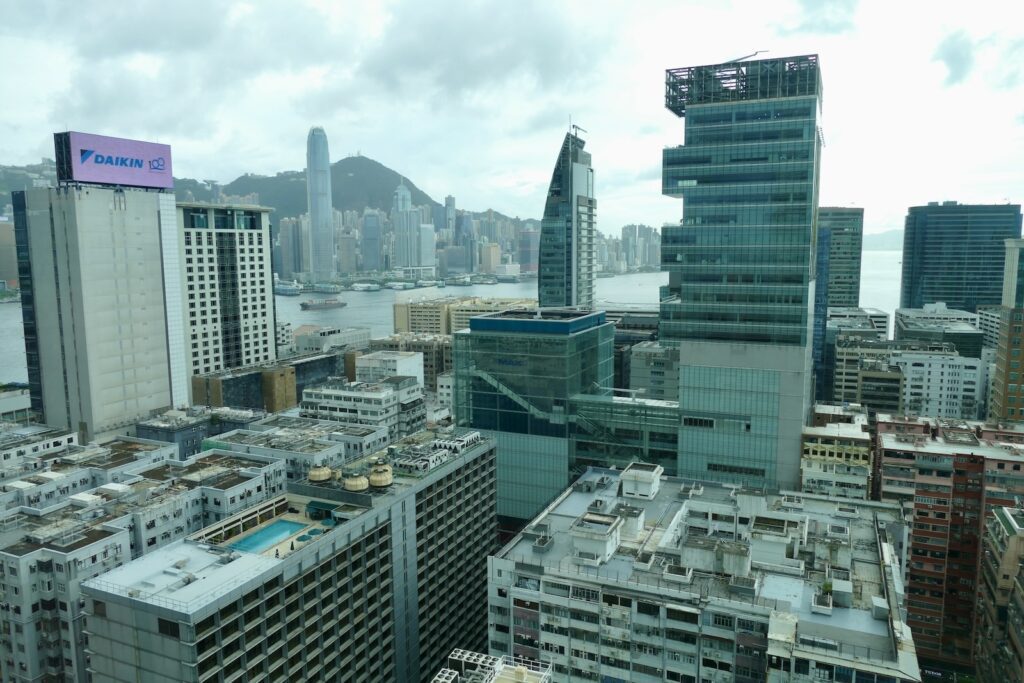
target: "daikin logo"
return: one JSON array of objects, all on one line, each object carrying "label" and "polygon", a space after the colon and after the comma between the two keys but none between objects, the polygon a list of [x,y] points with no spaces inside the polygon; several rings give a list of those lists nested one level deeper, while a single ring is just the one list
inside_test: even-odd
[{"label": "daikin logo", "polygon": [[144,163],[142,159],[130,157],[96,154],[95,150],[85,149],[80,149],[80,162],[83,164],[91,158],[96,165],[104,165],[128,168],[136,168],[140,169],[144,168]]}]

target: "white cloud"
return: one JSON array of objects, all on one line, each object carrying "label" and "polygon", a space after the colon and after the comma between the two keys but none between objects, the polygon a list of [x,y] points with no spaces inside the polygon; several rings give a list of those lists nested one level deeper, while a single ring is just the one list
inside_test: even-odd
[{"label": "white cloud", "polygon": [[9,63],[2,76],[6,103],[0,111],[0,163],[32,163],[49,150],[52,131],[70,128],[165,141],[175,146],[175,170],[190,177],[229,180],[244,172],[271,173],[303,167],[306,130],[315,123],[326,127],[334,159],[359,151],[406,174],[436,199],[454,193],[461,207],[539,217],[547,182],[570,117],[585,128],[597,175],[599,228],[608,234],[633,221],[658,225],[679,218],[679,202],[660,196],[658,173],[662,147],[682,143],[683,122],[663,108],[663,73],[669,67],[722,61],[767,48],[771,55],[820,53],[824,80],[822,204],[865,206],[868,232],[900,227],[907,206],[931,200],[1020,201],[1024,177],[1024,82],[1019,65],[1024,48],[1021,31],[1001,13],[932,2],[925,13],[914,3],[845,0],[759,3],[651,2],[636,6],[623,3],[463,2],[204,2],[108,4],[81,13],[73,3],[56,1],[6,6],[0,33]]}]

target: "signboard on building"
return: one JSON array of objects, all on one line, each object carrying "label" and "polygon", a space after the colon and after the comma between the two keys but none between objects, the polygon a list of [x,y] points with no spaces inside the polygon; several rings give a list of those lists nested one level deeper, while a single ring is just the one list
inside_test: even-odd
[{"label": "signboard on building", "polygon": [[173,187],[171,152],[169,145],[76,132],[54,133],[58,181],[65,182],[79,182],[169,189]]}]

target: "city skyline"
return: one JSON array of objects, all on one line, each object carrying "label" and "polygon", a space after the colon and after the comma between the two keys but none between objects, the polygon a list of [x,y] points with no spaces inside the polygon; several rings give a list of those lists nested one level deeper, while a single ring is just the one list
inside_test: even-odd
[{"label": "city skyline", "polygon": [[[247,172],[268,174],[305,167],[298,142],[312,123],[346,131],[347,148],[337,158],[359,151],[423,182],[423,189],[436,199],[453,193],[463,206],[537,218],[542,210],[551,136],[576,121],[588,130],[588,146],[603,163],[597,183],[605,235],[630,222],[659,226],[680,217],[676,203],[657,198],[659,150],[679,137],[678,123],[659,109],[663,68],[732,58],[767,48],[769,56],[817,51],[833,85],[824,101],[823,122],[829,132],[823,157],[821,205],[865,207],[865,235],[900,227],[907,206],[949,199],[973,203],[1019,202],[1020,173],[1011,162],[1024,150],[1020,71],[1009,68],[1024,44],[999,24],[999,13],[951,16],[940,7],[925,16],[871,2],[835,2],[748,8],[743,27],[731,25],[728,41],[687,28],[686,41],[658,39],[680,26],[724,25],[730,8],[654,6],[642,14],[613,9],[573,19],[573,36],[557,30],[572,7],[532,7],[514,11],[487,5],[457,13],[390,4],[361,8],[297,9],[286,14],[271,6],[215,8],[203,31],[162,21],[161,40],[146,41],[144,31],[125,42],[122,22],[156,25],[154,12],[143,6],[116,18],[97,13],[65,36],[61,5],[19,13],[15,7],[0,32],[13,48],[9,81],[23,103],[0,114],[0,158],[5,163],[31,163],[47,153],[50,131],[71,128],[165,140],[179,151],[181,177],[230,179]],[[255,47],[224,54],[220,32],[239,22],[264,37],[302,30],[305,50],[271,58]],[[864,45],[900,44],[899,69],[916,74],[914,79],[874,79],[870,99],[859,86],[865,73],[892,72],[892,53],[863,51]],[[449,37],[450,52],[429,52],[413,38],[425,30]],[[964,136],[949,135],[966,116],[985,111],[985,123]],[[899,149],[907,164],[878,165],[872,150]],[[250,108],[241,89],[257,94],[270,87],[279,95]],[[891,110],[867,105],[867,100],[893,102],[906,125],[891,125]],[[203,92],[213,106],[183,111],[191,93]],[[479,56],[477,51],[496,43],[509,49]],[[217,107],[218,97],[236,99],[241,106]],[[645,51],[628,49],[642,35]],[[903,27],[916,26],[911,44]],[[381,107],[400,98],[403,107]]]}]

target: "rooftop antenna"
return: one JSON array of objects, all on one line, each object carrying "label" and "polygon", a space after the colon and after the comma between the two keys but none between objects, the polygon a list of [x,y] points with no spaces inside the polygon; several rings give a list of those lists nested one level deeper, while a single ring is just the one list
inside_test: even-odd
[{"label": "rooftop antenna", "polygon": [[727,61],[731,62],[737,62],[748,59],[762,53],[768,52],[768,50],[758,50],[751,54],[740,57],[733,59]]}]

